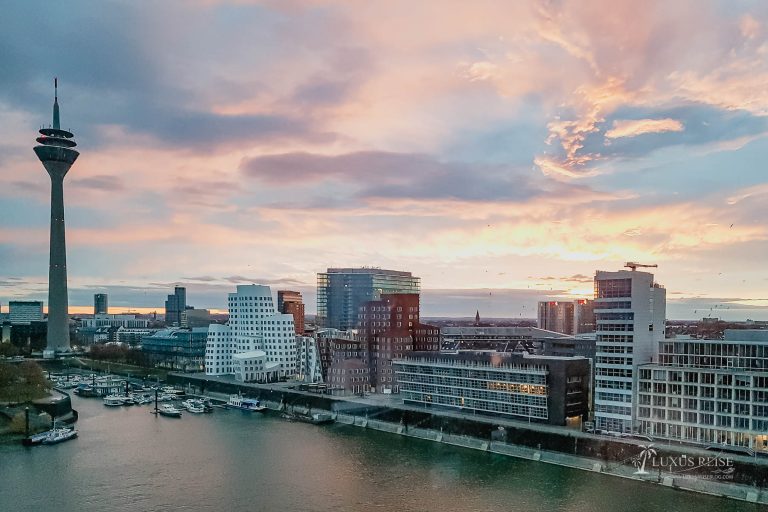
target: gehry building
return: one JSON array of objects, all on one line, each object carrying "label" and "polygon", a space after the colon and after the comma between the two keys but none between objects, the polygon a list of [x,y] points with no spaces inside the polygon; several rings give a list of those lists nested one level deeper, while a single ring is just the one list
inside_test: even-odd
[{"label": "gehry building", "polygon": [[270,287],[261,285],[238,285],[235,293],[230,293],[228,297],[229,322],[225,325],[211,324],[208,329],[205,359],[205,375],[234,375],[237,380],[243,382],[276,380],[281,377],[296,375],[296,345],[293,315],[277,313]]}]

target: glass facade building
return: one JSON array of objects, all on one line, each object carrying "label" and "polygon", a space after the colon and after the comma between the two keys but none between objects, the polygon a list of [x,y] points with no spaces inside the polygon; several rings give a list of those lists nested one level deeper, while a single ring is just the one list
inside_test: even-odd
[{"label": "glass facade building", "polygon": [[177,370],[198,372],[203,370],[208,328],[195,328],[193,329],[168,329],[159,331],[151,335],[142,338],[142,350],[152,364],[162,367]]},{"label": "glass facade building", "polygon": [[317,322],[319,326],[344,330],[357,328],[359,308],[366,302],[380,299],[382,294],[401,293],[411,293],[418,294],[420,290],[420,278],[414,276],[409,272],[397,271],[372,268],[330,268],[325,272],[317,274]]},{"label": "glass facade building", "polygon": [[440,407],[560,425],[565,425],[569,418],[582,418],[588,414],[590,369],[589,360],[579,357],[551,357],[492,352],[461,352],[454,354],[426,352],[415,352],[403,358],[394,360],[393,364],[405,403],[428,407]]}]

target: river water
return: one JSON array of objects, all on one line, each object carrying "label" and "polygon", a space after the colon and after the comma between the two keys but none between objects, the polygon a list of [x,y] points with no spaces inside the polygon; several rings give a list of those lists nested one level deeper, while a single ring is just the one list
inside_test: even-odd
[{"label": "river water", "polygon": [[318,426],[287,422],[274,416],[218,410],[208,415],[185,414],[180,420],[153,416],[148,405],[119,408],[104,407],[101,400],[73,397],[73,407],[80,412],[79,438],[59,445],[25,448],[18,445],[0,445],[0,511],[108,512],[137,511],[415,511],[567,511],[571,512],[670,511],[758,511],[756,505],[682,492],[606,476],[341,425]]}]

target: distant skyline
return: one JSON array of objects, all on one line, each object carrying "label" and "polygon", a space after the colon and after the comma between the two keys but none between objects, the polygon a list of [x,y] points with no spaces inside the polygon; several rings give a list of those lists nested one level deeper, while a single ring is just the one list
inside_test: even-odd
[{"label": "distant skyline", "polygon": [[719,1],[385,2],[173,0],[150,4],[128,2],[4,3],[0,21],[0,181],[0,302],[18,299],[47,300],[49,183],[32,150],[37,129],[50,121],[53,76],[58,76],[64,127],[76,131],[82,155],[65,182],[70,305],[92,307],[93,293],[109,292],[111,307],[161,307],[175,283],[187,285],[191,305],[223,309],[234,285],[255,282],[302,291],[309,314],[315,311],[315,274],[329,267],[372,266],[410,271],[422,279],[424,315],[534,317],[536,301],[590,296],[594,270],[619,270],[627,260],[660,264],[653,272],[668,291],[668,318],[768,319],[768,182],[764,174],[768,137],[768,3]]},{"label": "distant skyline", "polygon": [[[573,300],[565,290],[542,290],[532,289],[520,290],[498,289],[445,289],[441,290],[421,290],[421,310],[424,317],[474,317],[476,310],[480,310],[481,318],[537,318],[537,301],[562,300]],[[719,302],[713,302],[707,298],[667,298],[667,317],[671,320],[693,320],[710,317],[736,321],[745,320],[767,320],[763,308],[725,299]],[[162,288],[163,283],[157,283],[153,286],[144,288],[110,287],[101,289],[110,291],[110,313],[133,311],[144,314],[154,311],[162,315],[167,294],[172,292],[174,284],[187,283],[171,283],[169,288]],[[192,283],[187,285],[188,304],[197,308],[211,309],[226,313],[227,294],[234,292],[235,284],[229,285],[211,284],[201,285]],[[71,290],[70,299],[70,314],[93,314],[93,294],[99,291]],[[306,306],[306,314],[316,314],[316,287],[302,285],[281,288],[274,285],[270,285],[275,296],[278,289],[292,289],[301,292]],[[1,306],[4,313],[8,311],[8,301],[3,297]],[[46,308],[44,295],[38,298],[28,297],[22,300],[42,300]],[[256,281],[242,281],[237,284],[259,283]]]}]

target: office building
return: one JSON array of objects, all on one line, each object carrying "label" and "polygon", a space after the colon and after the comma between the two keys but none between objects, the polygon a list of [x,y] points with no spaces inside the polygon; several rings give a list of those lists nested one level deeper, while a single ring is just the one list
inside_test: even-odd
[{"label": "office building", "polygon": [[640,432],[655,438],[676,440],[720,448],[724,445],[743,448],[750,455],[754,452],[768,453],[768,330],[726,330],[722,340],[680,338],[668,339],[660,343],[659,361],[639,366],[637,378],[638,397],[637,414]]},{"label": "office building", "polygon": [[39,129],[40,136],[36,140],[40,145],[34,147],[34,151],[48,173],[51,181],[49,275],[49,283],[47,337],[47,344],[43,356],[52,359],[57,353],[70,351],[70,340],[68,308],[67,272],[65,234],[65,216],[63,192],[63,182],[65,176],[80,154],[73,148],[77,145],[71,132],[61,129],[59,107],[57,99],[57,80],[55,79],[55,98],[53,108],[53,121],[51,127]]},{"label": "office building", "polygon": [[211,324],[208,329],[208,339],[206,348],[205,369],[207,375],[219,375],[234,374],[238,381],[273,381],[283,377],[295,376],[297,370],[296,366],[297,348],[292,315],[278,313],[272,298],[270,287],[261,285],[238,285],[235,293],[230,293],[228,299],[229,321],[227,325]]},{"label": "office building", "polygon": [[530,327],[515,327],[461,326],[459,327],[442,327],[440,330],[442,350],[492,350],[502,352],[512,352],[519,346],[532,353],[540,353],[542,341],[548,339],[569,338],[568,335],[552,331]]},{"label": "office building", "polygon": [[303,335],[305,331],[305,306],[300,292],[284,290],[277,290],[278,312],[286,314],[292,314],[294,318],[295,331],[297,335]]},{"label": "office building", "polygon": [[28,325],[32,322],[39,322],[43,321],[43,301],[9,301],[9,322],[13,325]]},{"label": "office building", "polygon": [[188,305],[181,315],[181,326],[190,328],[199,327],[206,327],[211,324],[212,320],[210,311],[206,309],[197,309],[189,306]]},{"label": "office building", "polygon": [[538,311],[537,324],[538,328],[565,334],[572,334],[574,330],[574,303],[571,301],[545,301],[538,303]]},{"label": "office building", "polygon": [[596,354],[596,336],[594,333],[558,338],[544,338],[540,340],[540,349],[536,353],[547,356],[572,357],[577,356],[586,358],[594,361]]},{"label": "office building", "polygon": [[94,295],[94,315],[104,314],[108,314],[108,295],[100,293]]},{"label": "office building", "polygon": [[132,328],[143,329],[148,328],[149,320],[142,318],[138,318],[133,314],[97,314],[90,318],[85,318],[80,321],[83,328],[113,327],[117,328],[121,327],[126,328]]},{"label": "office building", "polygon": [[158,331],[142,338],[142,352],[146,355],[149,362],[155,366],[189,372],[198,372],[203,370],[205,358],[208,328],[181,329],[177,327]]},{"label": "office building", "polygon": [[640,427],[636,419],[636,391],[634,383],[638,366],[657,360],[659,343],[665,339],[666,290],[654,281],[653,274],[632,270],[623,270],[616,272],[597,271],[595,278],[596,356],[595,360],[594,413],[596,428],[618,432],[634,432]]},{"label": "office building", "polygon": [[359,308],[366,302],[380,299],[382,294],[403,293],[419,294],[420,290],[420,279],[407,272],[363,267],[365,268],[329,268],[323,273],[318,273],[317,292],[317,322],[319,326],[346,330],[356,328]]},{"label": "office building", "polygon": [[165,302],[165,321],[167,326],[182,326],[183,322],[183,315],[186,309],[186,287],[176,286],[174,289],[174,294],[167,296],[167,300]]},{"label": "office building", "polygon": [[595,324],[594,301],[585,299],[579,299],[574,301],[574,310],[573,331],[571,334],[576,335],[594,333],[595,331]]},{"label": "office building", "polygon": [[572,301],[544,301],[538,303],[538,320],[537,324],[538,328],[561,333],[573,335],[594,332],[595,328],[593,301],[582,299]]},{"label": "office building", "polygon": [[578,357],[562,358],[497,352],[427,353],[414,352],[392,362],[405,403],[425,407],[437,407],[557,425],[577,425],[589,413],[589,399],[590,365],[587,359]]}]

